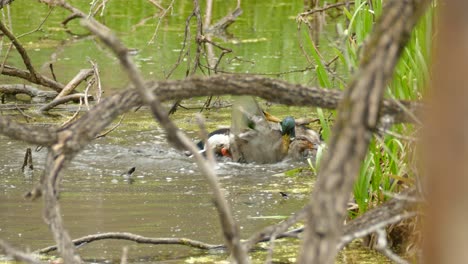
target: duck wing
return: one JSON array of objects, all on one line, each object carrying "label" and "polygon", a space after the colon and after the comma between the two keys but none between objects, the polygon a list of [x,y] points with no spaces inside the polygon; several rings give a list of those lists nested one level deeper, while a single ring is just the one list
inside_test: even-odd
[{"label": "duck wing", "polygon": [[234,161],[241,162],[272,163],[280,161],[285,157],[281,150],[281,132],[274,127],[265,117],[264,113],[254,98],[247,96],[243,96],[236,99],[233,105],[230,141],[230,149]]}]

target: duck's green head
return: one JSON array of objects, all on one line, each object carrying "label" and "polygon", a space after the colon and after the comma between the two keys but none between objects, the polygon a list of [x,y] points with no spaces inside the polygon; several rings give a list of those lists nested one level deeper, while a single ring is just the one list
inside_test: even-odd
[{"label": "duck's green head", "polygon": [[287,117],[285,117],[280,123],[281,127],[281,131],[282,135],[286,135],[293,139],[295,138],[295,120],[293,117],[289,116]]}]

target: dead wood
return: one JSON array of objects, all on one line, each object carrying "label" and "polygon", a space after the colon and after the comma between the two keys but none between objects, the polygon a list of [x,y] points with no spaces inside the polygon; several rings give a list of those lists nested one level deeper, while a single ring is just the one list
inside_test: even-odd
[{"label": "dead wood", "polygon": [[24,159],[23,164],[21,168],[21,170],[23,173],[27,173],[25,171],[26,168],[26,171],[33,171],[34,169],[32,158],[32,153],[31,148],[27,148],[26,150]]},{"label": "dead wood", "polygon": [[92,96],[81,93],[77,93],[73,94],[61,97],[59,99],[55,99],[51,102],[43,106],[39,109],[39,111],[44,112],[46,112],[61,104],[64,104],[71,101],[76,101],[82,99],[84,99],[87,95],[88,99],[93,97]]},{"label": "dead wood", "polygon": [[93,69],[83,69],[79,71],[79,72],[62,90],[57,96],[56,99],[58,99],[64,96],[71,94],[76,87],[84,80],[89,77],[94,73]]},{"label": "dead wood", "polygon": [[49,91],[44,91],[30,85],[20,84],[2,84],[4,85],[0,85],[0,93],[7,94],[15,95],[18,94],[26,94],[32,97],[34,101],[41,101],[48,100],[52,99],[57,96],[57,92]]},{"label": "dead wood", "polygon": [[[118,232],[107,232],[109,233],[104,233],[85,236],[72,241],[75,246],[78,246],[85,243],[90,243],[96,241],[108,239],[126,240],[144,244],[165,245],[180,245],[187,246],[195,248],[207,250],[218,249],[223,249],[226,247],[223,245],[210,244],[195,240],[187,238],[156,238],[146,237],[138,235],[132,233]],[[57,246],[53,246],[47,247],[36,251],[36,253],[45,254],[57,250]]]},{"label": "dead wood", "polygon": [[23,79],[35,84],[41,85],[52,89],[55,91],[59,92],[63,89],[64,85],[56,81],[45,76],[41,75],[37,73],[34,75],[27,71],[8,65],[4,65],[3,69],[1,73],[2,74]]}]

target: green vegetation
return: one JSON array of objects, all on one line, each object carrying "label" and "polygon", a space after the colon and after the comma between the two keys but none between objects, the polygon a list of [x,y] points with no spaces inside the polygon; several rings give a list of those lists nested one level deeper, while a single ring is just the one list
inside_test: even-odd
[{"label": "green vegetation", "polygon": [[[351,213],[353,215],[360,214],[387,199],[389,192],[397,191],[400,186],[413,184],[415,175],[413,155],[415,151],[415,143],[409,135],[415,134],[415,128],[411,125],[406,124],[393,126],[389,129],[391,134],[383,133],[374,137],[370,145],[368,154],[362,165],[361,170],[354,187],[354,195],[355,201],[358,206],[358,210]],[[342,79],[351,80],[359,65],[361,51],[368,35],[372,30],[373,25],[382,12],[383,0],[371,0],[372,5],[367,1],[360,0],[349,10],[345,10],[346,20],[336,22],[336,27],[341,41],[337,44],[331,44],[333,52],[325,59],[318,53],[321,48],[311,47],[309,51],[316,64],[315,69],[320,86],[325,87],[344,88],[344,82],[337,79],[331,69],[324,61],[330,61],[335,57],[339,58],[335,61],[337,69],[344,69]],[[421,99],[426,84],[428,80],[428,66],[430,62],[433,12],[432,8],[423,18],[416,28],[395,70],[393,81],[389,84],[385,94],[387,98],[414,100]],[[323,129],[322,136],[328,141],[332,124],[328,119],[329,112],[317,108],[317,112]]]}]

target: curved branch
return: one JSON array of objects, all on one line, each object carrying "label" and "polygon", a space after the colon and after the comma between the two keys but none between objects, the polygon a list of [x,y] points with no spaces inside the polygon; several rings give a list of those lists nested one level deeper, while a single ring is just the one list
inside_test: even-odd
[{"label": "curved branch", "polygon": [[[331,109],[335,109],[342,96],[342,92],[335,90],[330,90],[291,84],[283,81],[256,76],[236,75],[218,75],[208,78],[192,78],[176,81],[148,82],[146,86],[150,89],[163,101],[179,99],[185,99],[198,96],[217,95],[248,95],[257,96],[278,103],[300,106],[313,106]],[[87,135],[81,138],[77,137],[76,140],[83,146],[93,139],[118,116],[130,110],[130,109],[143,103],[135,89],[128,89],[103,100],[69,128],[77,132],[82,131]],[[33,130],[31,125],[22,124],[0,117],[0,133],[16,139],[47,146],[51,145],[56,139],[48,136],[57,132],[53,128]],[[408,101],[398,101],[410,110],[410,114],[401,108],[394,102],[390,100],[384,100],[381,114],[392,116],[396,122],[407,122],[412,121],[411,114],[422,110],[422,104]],[[36,135],[30,138],[27,133],[32,130]],[[15,133],[16,129],[21,133]],[[7,127],[12,125],[16,127]]]},{"label": "curved branch", "polygon": [[[148,82],[147,86],[154,91],[161,101],[180,99],[185,99],[193,97],[212,95],[248,95],[257,96],[270,101],[287,105],[318,107],[329,109],[336,109],[343,96],[343,91],[332,89],[324,89],[297,84],[291,84],[284,81],[252,75],[240,75],[217,75],[206,78],[191,78],[181,81]],[[412,115],[417,114],[421,111],[423,107],[421,103],[401,100],[396,102],[393,100],[383,100],[380,115],[391,115],[396,123],[407,122],[414,122]],[[407,110],[400,107],[399,104],[403,105]]]},{"label": "curved branch", "polygon": [[[85,236],[74,240],[72,242],[76,247],[82,244],[100,240],[109,239],[125,240],[132,241],[138,243],[150,244],[159,245],[180,245],[187,246],[195,248],[207,250],[218,249],[223,249],[226,247],[221,244],[216,245],[214,244],[210,244],[195,240],[187,238],[156,238],[146,237],[138,235],[132,233],[122,232],[107,232],[109,233],[104,233]],[[40,254],[45,254],[57,250],[57,246],[53,245],[36,251],[34,251]]]},{"label": "curved branch", "polygon": [[53,99],[58,94],[57,92],[49,91],[44,91],[40,90],[35,87],[30,85],[20,84],[2,84],[4,85],[0,85],[0,93],[16,95],[17,94],[26,94],[32,97],[43,97],[46,99]]},{"label": "curved branch", "polygon": [[58,92],[60,92],[64,87],[64,85],[54,80],[42,75],[38,74],[37,73],[34,79],[34,76],[29,72],[12,66],[6,65],[4,65],[3,70],[1,74],[20,78],[31,82],[32,83],[38,84],[52,89]]}]

